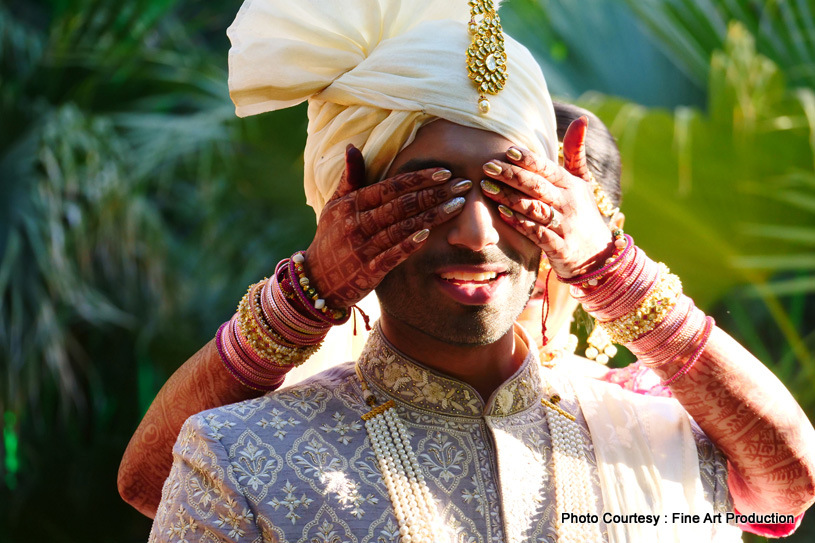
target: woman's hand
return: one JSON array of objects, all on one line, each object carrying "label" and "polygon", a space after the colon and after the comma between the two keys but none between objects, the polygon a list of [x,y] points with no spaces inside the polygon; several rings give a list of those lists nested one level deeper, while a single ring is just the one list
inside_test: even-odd
[{"label": "woman's hand", "polygon": [[359,150],[350,145],[346,151],[346,168],[337,190],[321,213],[315,237],[305,254],[305,264],[308,277],[328,306],[337,309],[347,308],[359,301],[378,285],[385,275],[420,248],[429,235],[429,229],[450,219],[460,213],[464,203],[463,195],[472,188],[472,181],[452,178],[450,171],[440,168],[433,168],[397,175],[366,187],[364,160]]},{"label": "woman's hand", "polygon": [[482,191],[490,198],[498,203],[501,218],[531,240],[543,250],[556,274],[561,277],[567,278],[587,273],[602,266],[605,260],[612,255],[614,249],[612,236],[597,206],[588,180],[590,176],[586,161],[584,141],[588,121],[584,116],[571,123],[564,138],[565,168],[523,149],[512,147],[507,151],[508,162],[493,160],[484,165],[486,175],[502,184],[487,180],[482,181]]}]

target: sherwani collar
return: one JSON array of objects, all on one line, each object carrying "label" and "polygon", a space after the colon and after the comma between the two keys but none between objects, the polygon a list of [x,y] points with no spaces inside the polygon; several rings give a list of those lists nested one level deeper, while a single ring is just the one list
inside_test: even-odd
[{"label": "sherwani collar", "polygon": [[[518,370],[508,379],[498,387],[486,403],[471,386],[457,379],[442,374],[399,352],[383,335],[377,322],[359,359],[359,366],[367,383],[388,397],[418,409],[451,416],[476,418],[481,416],[504,417],[518,413],[539,404],[542,386],[539,374],[536,349],[532,347]],[[522,329],[516,326],[516,332],[526,336]],[[526,337],[527,345],[533,345]]]}]

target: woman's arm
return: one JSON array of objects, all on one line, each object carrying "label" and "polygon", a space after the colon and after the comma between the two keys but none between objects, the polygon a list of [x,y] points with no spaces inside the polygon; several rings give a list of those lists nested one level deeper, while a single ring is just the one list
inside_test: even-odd
[{"label": "woman's arm", "polygon": [[172,449],[183,423],[190,415],[204,410],[255,397],[262,394],[243,385],[233,377],[223,365],[214,340],[208,343],[180,367],[163,386],[149,408],[130,441],[122,459],[118,474],[118,487],[120,495],[125,501],[150,518],[154,518],[161,496],[161,489],[172,465]]},{"label": "woman's arm", "polygon": [[[802,514],[815,500],[815,431],[804,413],[787,389],[774,374],[735,340],[715,326],[701,356],[689,372],[670,385],[673,394],[727,458],[729,463],[729,485],[735,506],[741,514],[757,513]],[[685,362],[680,359],[656,370],[664,378],[670,378]]]}]

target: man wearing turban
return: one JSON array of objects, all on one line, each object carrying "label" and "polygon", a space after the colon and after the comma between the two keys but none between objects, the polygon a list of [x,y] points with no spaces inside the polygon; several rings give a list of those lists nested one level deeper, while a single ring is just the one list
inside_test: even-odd
[{"label": "man wearing turban", "polygon": [[[309,100],[304,176],[307,198],[319,217],[316,238],[307,251],[282,261],[272,277],[250,288],[235,317],[218,331],[217,350],[228,370],[245,385],[272,391],[286,369],[312,352],[327,329],[376,286],[383,312],[359,360],[328,370],[299,385],[193,416],[182,427],[151,535],[153,541],[604,541],[732,540],[739,534],[726,520],[736,511],[771,522],[779,514],[797,516],[813,502],[815,432],[782,384],[693,305],[670,270],[648,259],[623,232],[610,232],[593,197],[581,147],[586,123],[578,122],[563,141],[569,174],[558,166],[554,115],[542,73],[528,51],[502,32],[490,2],[369,0],[317,1],[248,0],[230,29],[230,90],[239,115],[257,114]],[[514,323],[535,283],[542,251],[556,276],[612,334],[653,367],[677,399],[635,396],[610,385],[590,382],[540,364],[528,335]]]}]

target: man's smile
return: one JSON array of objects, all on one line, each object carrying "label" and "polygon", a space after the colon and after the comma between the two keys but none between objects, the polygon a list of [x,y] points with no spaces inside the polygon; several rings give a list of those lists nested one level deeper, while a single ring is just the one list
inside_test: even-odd
[{"label": "man's smile", "polygon": [[486,305],[502,297],[501,287],[505,283],[505,279],[509,274],[505,267],[500,265],[471,265],[467,266],[450,266],[436,272],[436,281],[443,294],[464,305]]},{"label": "man's smile", "polygon": [[463,283],[486,283],[496,278],[498,273],[494,272],[475,272],[453,271],[440,274],[440,277],[445,280],[456,284]]}]

